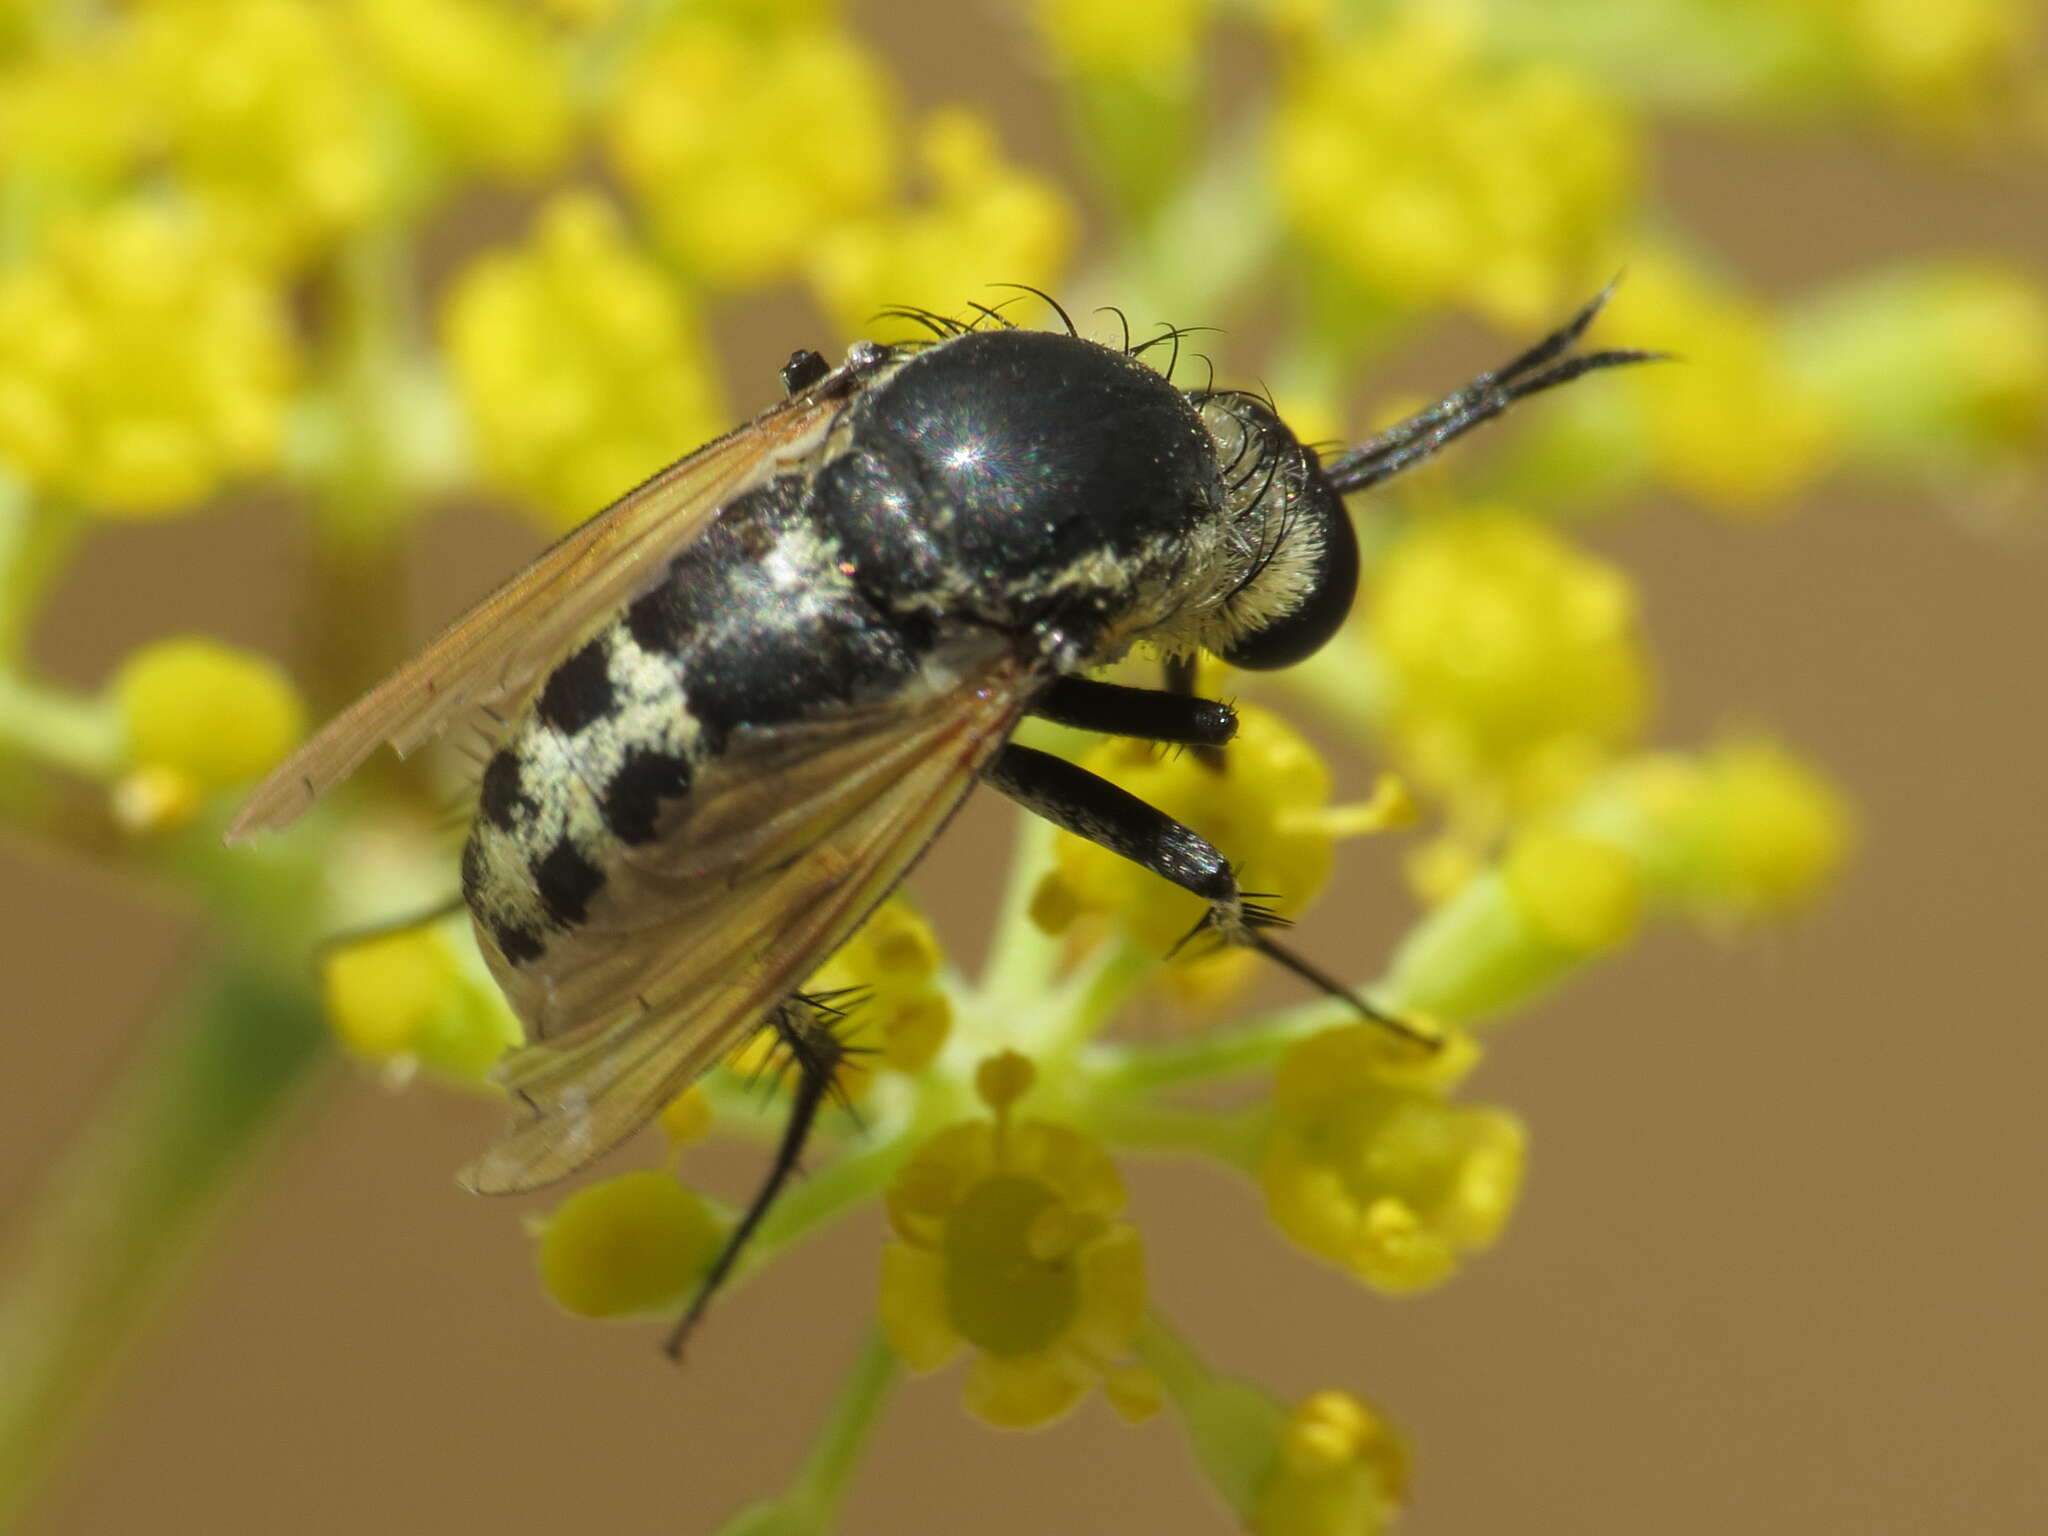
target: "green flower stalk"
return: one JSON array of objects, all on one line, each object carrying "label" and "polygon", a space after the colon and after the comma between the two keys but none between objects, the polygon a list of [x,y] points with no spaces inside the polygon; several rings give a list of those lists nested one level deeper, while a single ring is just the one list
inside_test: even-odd
[{"label": "green flower stalk", "polygon": [[[495,1093],[490,1071],[519,1033],[461,922],[389,922],[445,900],[457,877],[428,771],[382,764],[283,840],[230,853],[218,841],[239,794],[405,646],[394,574],[436,506],[454,492],[505,499],[553,535],[762,403],[776,357],[728,378],[706,339],[773,296],[856,338],[892,303],[952,312],[1017,301],[1014,283],[1126,306],[1131,328],[1237,322],[1266,352],[1212,337],[1219,381],[1265,371],[1289,420],[1355,439],[1403,403],[1342,404],[1398,346],[1446,313],[1526,335],[1625,267],[1601,342],[1666,348],[1687,360],[1544,398],[1485,464],[1443,463],[1358,503],[1365,593],[1352,625],[1314,663],[1272,678],[1205,672],[1205,693],[1248,696],[1224,764],[1028,728],[1242,858],[1290,918],[1318,899],[1341,858],[1399,857],[1415,909],[1402,933],[1358,933],[1320,961],[1368,998],[1441,1039],[1432,1053],[1326,999],[1272,1012],[1242,1007],[1253,956],[1173,951],[1200,903],[1088,844],[1033,824],[1020,831],[987,961],[970,975],[908,898],[889,900],[809,985],[860,997],[840,1114],[740,1260],[738,1284],[864,1205],[888,1219],[872,1261],[874,1334],[793,1486],[735,1517],[729,1533],[826,1532],[891,1392],[956,1366],[967,1411],[1002,1430],[1050,1424],[1098,1392],[1126,1420],[1171,1412],[1219,1501],[1264,1536],[1377,1532],[1407,1499],[1405,1442],[1348,1384],[1293,1403],[1209,1369],[1161,1315],[1129,1162],[1161,1153],[1202,1160],[1259,1189],[1272,1233],[1360,1283],[1362,1308],[1444,1284],[1503,1240],[1541,1127],[1483,1100],[1485,1034],[1673,920],[1718,932],[1785,920],[1823,895],[1855,842],[1854,816],[1823,771],[1764,734],[1689,749],[1656,745],[1660,676],[1637,582],[1590,546],[1587,523],[1660,496],[1753,524],[1832,475],[1916,475],[1973,504],[2027,505],[2048,457],[2048,300],[2037,278],[1971,255],[1875,266],[1771,302],[1747,290],[1655,195],[1653,115],[1811,113],[1931,138],[2017,135],[2048,94],[2026,65],[2037,29],[2019,0],[1977,0],[1916,31],[1890,3],[1658,7],[1665,31],[1605,27],[1606,6],[1164,0],[1124,10],[1050,0],[1018,8],[1094,186],[1063,186],[958,85],[915,116],[891,65],[831,4],[172,0],[150,5],[0,8],[0,815],[9,831],[179,893],[201,913],[207,963],[13,1220],[0,1279],[0,1516],[21,1511],[79,1419],[326,1062],[429,1092]],[[192,517],[255,495],[308,528],[302,636],[274,657],[212,635],[197,612],[81,688],[46,672],[34,641],[80,550],[138,520]],[[578,1318],[663,1317],[689,1297],[736,1218],[690,1185],[705,1134],[767,1138],[757,1045],[673,1102],[642,1165],[528,1211],[541,1290]],[[1211,114],[1218,53],[1255,36],[1270,68]],[[1369,794],[1341,794],[1355,756],[1381,767]]]}]

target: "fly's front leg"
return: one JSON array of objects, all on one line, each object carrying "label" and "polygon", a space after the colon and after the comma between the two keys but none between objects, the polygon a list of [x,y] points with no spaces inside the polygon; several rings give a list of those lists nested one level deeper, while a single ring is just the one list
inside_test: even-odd
[{"label": "fly's front leg", "polygon": [[1435,1047],[1434,1038],[1372,1006],[1341,983],[1276,943],[1267,930],[1285,923],[1273,913],[1247,900],[1225,856],[1196,832],[1118,786],[1057,756],[1012,743],[1004,747],[982,773],[988,782],[1027,809],[1066,830],[1134,862],[1209,903],[1209,911],[1188,937],[1210,930],[1226,943],[1255,949],[1332,996],[1348,1002],[1367,1019],[1415,1041]]},{"label": "fly's front leg", "polygon": [[1237,713],[1228,705],[1178,692],[1138,688],[1073,677],[1061,677],[1049,685],[1033,700],[1028,713],[1081,730],[1216,750],[1235,737]]}]

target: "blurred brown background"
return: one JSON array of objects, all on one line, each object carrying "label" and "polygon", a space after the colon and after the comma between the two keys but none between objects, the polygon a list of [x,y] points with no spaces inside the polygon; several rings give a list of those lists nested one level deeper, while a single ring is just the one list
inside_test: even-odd
[{"label": "blurred brown background", "polygon": [[[1369,1393],[1415,1440],[1414,1532],[2034,1532],[2048,1529],[2048,1220],[2039,1190],[2048,1162],[2048,793],[2043,646],[2048,554],[2040,538],[1976,536],[1905,491],[1822,495],[1777,527],[1738,530],[1683,508],[1653,507],[1591,535],[1639,579],[1667,685],[1661,737],[1691,744],[1730,724],[1767,721],[1839,776],[1858,802],[1865,837],[1847,882],[1811,920],[1736,948],[1665,929],[1502,1034],[1473,1093],[1517,1108],[1535,1130],[1530,1191],[1502,1247],[1437,1295],[1380,1301],[1283,1245],[1249,1190],[1206,1166],[1130,1164],[1158,1305],[1223,1366],[1291,1395],[1334,1384]],[[492,1132],[497,1110],[428,1091],[394,1098],[340,1070],[284,1139],[30,1525],[53,1536],[124,1531],[700,1531],[781,1484],[800,1458],[872,1313],[880,1217],[871,1207],[724,1302],[679,1374],[657,1355],[658,1326],[597,1327],[558,1316],[537,1291],[516,1207],[461,1196],[449,1176]],[[1791,146],[1703,136],[1665,140],[1661,174],[1700,232],[1766,292],[1785,292],[1877,256],[1977,244],[2048,259],[2048,180],[2038,168],[1965,170],[1844,142]],[[1046,1433],[999,1436],[964,1417],[953,1374],[908,1384],[891,1407],[846,1511],[847,1532],[1224,1531],[1168,1417],[1127,1429],[1097,1403]],[[103,876],[0,845],[9,982],[9,1109],[0,1119],[0,1209],[83,1110],[178,974],[184,917]],[[289,531],[261,507],[109,537],[78,574],[40,648],[60,676],[92,683],[135,642],[186,627],[285,646]],[[1346,882],[1303,925],[1309,954],[1373,953],[1406,922],[1392,851],[1348,846]],[[1009,821],[984,804],[954,829],[919,881],[970,951]],[[429,541],[420,617],[442,614],[518,558],[525,534],[483,519],[457,519]],[[786,352],[819,339],[798,315],[765,308],[723,328],[746,407],[765,401]],[[870,31],[938,101],[949,82],[916,64],[965,45],[972,22],[878,16]],[[1061,151],[1017,65],[1013,96],[992,102],[1018,154],[1057,167]],[[1449,384],[1491,360],[1498,344],[1463,333],[1402,364],[1400,384]],[[694,1168],[735,1193],[757,1173],[756,1151],[714,1146]]]}]

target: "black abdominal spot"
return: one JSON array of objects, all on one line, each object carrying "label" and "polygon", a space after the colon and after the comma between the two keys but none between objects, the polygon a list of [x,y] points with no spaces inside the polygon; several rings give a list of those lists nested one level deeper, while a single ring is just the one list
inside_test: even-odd
[{"label": "black abdominal spot", "polygon": [[558,928],[579,924],[586,919],[589,899],[606,883],[602,871],[588,859],[565,836],[532,869],[538,893],[550,920]]},{"label": "black abdominal spot", "polygon": [[501,829],[511,829],[522,815],[532,814],[536,804],[523,792],[520,760],[510,750],[500,750],[491,759],[484,770],[480,784],[479,815],[484,822]]},{"label": "black abdominal spot", "polygon": [[591,641],[558,666],[549,677],[536,703],[537,717],[563,735],[572,735],[614,711],[615,695],[608,673],[608,654],[600,640]]},{"label": "black abdominal spot", "polygon": [[679,798],[688,792],[692,778],[690,763],[685,758],[645,748],[631,749],[607,788],[602,809],[610,831],[625,844],[644,843],[652,838],[661,800]]},{"label": "black abdominal spot", "polygon": [[537,959],[544,953],[545,946],[539,936],[531,929],[512,922],[491,921],[488,925],[493,939],[505,959],[515,964],[525,964]]}]

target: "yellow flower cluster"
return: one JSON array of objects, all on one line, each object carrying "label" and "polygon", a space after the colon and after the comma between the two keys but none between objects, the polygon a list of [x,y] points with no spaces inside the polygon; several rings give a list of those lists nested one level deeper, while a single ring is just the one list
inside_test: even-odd
[{"label": "yellow flower cluster", "polygon": [[352,0],[351,14],[371,54],[426,126],[425,140],[465,163],[503,177],[530,178],[556,169],[569,149],[576,126],[564,55],[554,47],[540,19],[528,11],[487,0]]},{"label": "yellow flower cluster", "polygon": [[1500,1109],[1452,1104],[1446,1095],[1476,1060],[1476,1050],[1462,1039],[1425,1061],[1379,1026],[1358,1023],[1307,1038],[1290,1049],[1276,1073],[1260,1179],[1272,1219],[1297,1243],[1385,1292],[1410,1292],[1442,1282],[1466,1255],[1491,1245],[1503,1227],[1520,1187],[1526,1135],[1518,1119]]},{"label": "yellow flower cluster", "polygon": [[1078,218],[1059,185],[1005,161],[991,126],[977,114],[957,106],[933,112],[920,129],[915,150],[933,194],[927,204],[884,207],[821,231],[805,261],[812,288],[843,333],[892,340],[927,334],[913,324],[890,317],[875,325],[877,312],[930,294],[950,309],[974,299],[993,304],[1015,298],[1014,289],[990,290],[992,280],[1053,289],[1063,272],[1076,240]]},{"label": "yellow flower cluster", "polygon": [[1028,1059],[1009,1052],[982,1062],[975,1082],[994,1119],[963,1122],[933,1137],[902,1167],[886,1198],[894,1239],[884,1251],[880,1319],[892,1346],[914,1371],[935,1371],[966,1346],[976,1354],[964,1397],[970,1412],[1001,1428],[1049,1423],[1071,1409],[1093,1384],[1117,1374],[1130,1353],[1146,1307],[1143,1254],[1136,1230],[1121,1218],[1128,1197],[1113,1163],[1096,1144],[1068,1126],[1013,1117],[1013,1106],[1032,1086]]},{"label": "yellow flower cluster", "polygon": [[191,221],[132,202],[62,220],[50,230],[36,259],[0,273],[0,463],[30,484],[112,516],[149,516],[192,506],[231,478],[271,468],[277,458],[297,354],[283,301],[263,277]]},{"label": "yellow flower cluster", "polygon": [[1384,28],[1374,27],[1335,44],[1319,38],[1294,59],[1274,126],[1274,172],[1285,216],[1296,232],[1378,303],[1409,307],[1464,305],[1509,328],[1525,329],[1560,311],[1617,266],[1616,229],[1635,197],[1635,132],[1620,105],[1554,65],[1490,61],[1465,11],[1414,5]]},{"label": "yellow flower cluster", "polygon": [[611,157],[664,244],[702,281],[723,288],[756,288],[797,272],[820,230],[879,207],[892,190],[898,123],[893,89],[880,63],[835,23],[802,6],[783,12],[763,7],[682,11],[637,52],[608,105],[607,128]]},{"label": "yellow flower cluster", "polygon": [[[303,260],[374,215],[389,198],[388,174],[378,144],[377,104],[358,67],[344,8],[301,0],[190,0],[137,7],[108,43],[130,75],[147,133],[165,144],[182,187],[235,250],[274,268]],[[109,81],[93,94],[100,100],[121,86]],[[152,147],[147,138],[130,149],[139,158]]]},{"label": "yellow flower cluster", "polygon": [[1363,629],[1386,681],[1388,734],[1403,767],[1423,786],[1498,809],[1519,810],[1555,801],[1637,735],[1649,710],[1652,675],[1633,590],[1623,572],[1575,547],[1553,528],[1516,510],[1495,508],[1414,519],[1389,545],[1375,567],[1365,593]]},{"label": "yellow flower cluster", "polygon": [[1735,740],[1701,756],[1650,754],[1620,761],[1546,816],[1522,823],[1497,863],[1467,874],[1401,943],[1379,996],[1392,1007],[1461,1022],[1484,1018],[1527,1000],[1631,937],[1644,911],[1664,906],[1715,923],[1743,923],[1787,915],[1810,901],[1835,876],[1853,841],[1852,817],[1836,788],[1781,748],[1759,740]]},{"label": "yellow flower cluster", "polygon": [[541,210],[527,245],[486,253],[459,275],[445,301],[442,319],[445,343],[484,469],[498,485],[538,505],[564,527],[580,521],[658,469],[714,436],[726,423],[694,306],[627,234],[613,208],[593,193],[561,193]]},{"label": "yellow flower cluster", "polygon": [[1629,270],[1601,322],[1604,335],[1649,337],[1678,360],[1672,366],[1638,370],[1617,382],[1631,405],[1657,477],[1716,509],[1737,514],[1778,510],[1826,468],[1834,446],[1834,424],[1822,398],[1791,368],[1784,329],[1762,306],[1668,250],[1652,250],[1632,257]]},{"label": "yellow flower cluster", "polygon": [[1990,261],[1958,259],[1905,266],[1838,288],[1803,308],[1789,336],[1794,366],[1837,419],[1857,458],[1883,470],[1907,466],[1934,475],[1997,473],[2039,459],[2048,448],[2048,292],[2038,277]]},{"label": "yellow flower cluster", "polygon": [[1848,56],[1872,95],[1893,113],[1919,127],[1947,135],[1975,135],[2004,124],[2027,107],[2023,86],[2037,65],[2044,30],[2039,8],[2028,0],[1947,0],[1941,5],[1916,5],[1904,0],[1816,0],[1845,36]]}]

